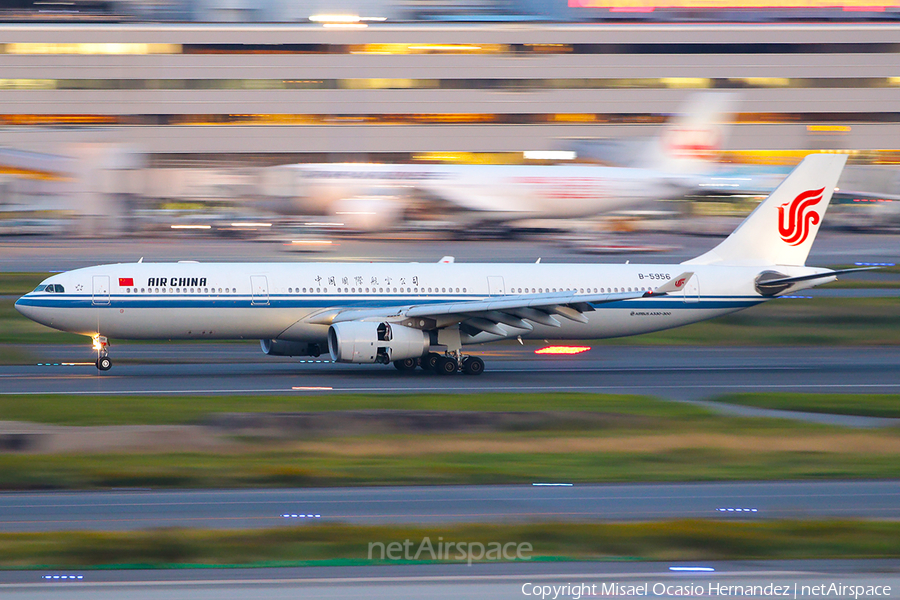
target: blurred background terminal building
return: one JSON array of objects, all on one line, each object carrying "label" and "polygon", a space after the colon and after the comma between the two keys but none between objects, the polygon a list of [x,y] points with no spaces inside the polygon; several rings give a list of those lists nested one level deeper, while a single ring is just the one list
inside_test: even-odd
[{"label": "blurred background terminal building", "polygon": [[[273,167],[295,163],[552,164],[566,150],[574,161],[595,161],[584,140],[651,137],[696,92],[728,89],[737,97],[729,134],[715,150],[718,162],[790,165],[812,150],[849,152],[854,166],[893,165],[900,162],[900,3],[872,0],[798,0],[767,7],[763,1],[521,0],[191,0],[129,1],[6,2],[0,14],[0,202],[0,229],[53,226],[74,234],[116,234],[143,230],[142,214],[195,214],[199,205],[238,214],[262,214],[262,199],[297,195],[296,183]],[[892,169],[886,192],[896,183]]]}]

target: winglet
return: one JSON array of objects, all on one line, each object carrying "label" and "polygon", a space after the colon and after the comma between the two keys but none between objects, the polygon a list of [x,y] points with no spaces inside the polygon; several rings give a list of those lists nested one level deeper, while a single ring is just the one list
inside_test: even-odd
[{"label": "winglet", "polygon": [[652,296],[663,295],[683,290],[688,281],[693,277],[694,273],[692,272],[685,272],[668,281],[668,282],[659,287],[654,290],[646,292],[643,296]]},{"label": "winglet", "polygon": [[446,264],[454,263],[455,261],[455,257],[451,256],[443,256],[440,261],[437,262],[441,263]]}]

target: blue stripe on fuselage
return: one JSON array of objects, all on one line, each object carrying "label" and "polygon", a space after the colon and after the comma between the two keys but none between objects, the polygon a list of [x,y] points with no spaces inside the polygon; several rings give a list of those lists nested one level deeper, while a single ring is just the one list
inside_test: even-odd
[{"label": "blue stripe on fuselage", "polygon": [[[473,295],[426,298],[400,295],[368,296],[323,295],[299,297],[291,295],[270,295],[268,303],[251,303],[251,296],[205,296],[201,297],[186,295],[112,295],[108,304],[94,304],[91,295],[48,295],[37,296],[25,295],[15,303],[22,306],[77,309],[90,308],[249,308],[307,308],[314,309],[339,307],[344,308],[375,308],[392,306],[421,305],[483,300],[487,297]],[[639,298],[612,302],[591,304],[596,310],[603,309],[645,308],[649,309],[744,308],[765,302],[767,298],[756,296],[703,296],[696,302],[686,302],[680,297]]]}]

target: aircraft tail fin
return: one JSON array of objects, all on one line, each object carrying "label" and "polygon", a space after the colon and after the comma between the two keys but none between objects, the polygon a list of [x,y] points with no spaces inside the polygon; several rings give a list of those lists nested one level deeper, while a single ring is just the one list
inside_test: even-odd
[{"label": "aircraft tail fin", "polygon": [[737,98],[736,94],[725,92],[702,92],[691,97],[683,107],[680,114],[672,118],[667,122],[658,138],[653,142],[651,163],[659,170],[675,174],[694,174],[709,171],[711,162],[722,149],[730,131],[729,122]]},{"label": "aircraft tail fin", "polygon": [[712,250],[682,264],[779,265],[804,265],[847,158],[847,155],[825,154],[812,154],[807,156],[769,196],[744,220],[732,234]]}]

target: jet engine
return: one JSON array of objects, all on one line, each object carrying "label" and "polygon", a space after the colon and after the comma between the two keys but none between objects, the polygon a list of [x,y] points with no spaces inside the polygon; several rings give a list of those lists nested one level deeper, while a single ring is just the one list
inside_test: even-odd
[{"label": "jet engine", "polygon": [[260,345],[264,354],[274,356],[308,356],[317,357],[321,355],[321,350],[318,344],[305,343],[281,340],[270,339],[268,340],[260,340]]},{"label": "jet engine", "polygon": [[424,331],[400,325],[383,322],[361,321],[352,321],[334,324],[329,328],[328,337],[329,350],[332,360],[336,362],[363,363],[378,363],[387,364],[393,361],[420,357],[427,353],[430,343],[430,336]]}]

